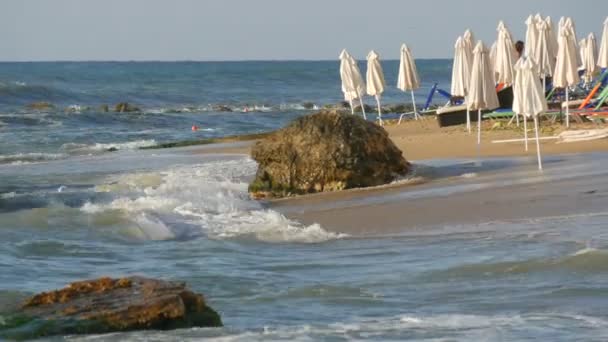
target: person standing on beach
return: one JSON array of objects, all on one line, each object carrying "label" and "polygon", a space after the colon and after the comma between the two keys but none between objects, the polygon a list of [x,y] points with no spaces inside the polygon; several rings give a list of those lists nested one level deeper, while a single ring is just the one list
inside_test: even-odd
[{"label": "person standing on beach", "polygon": [[515,48],[518,54],[518,58],[521,58],[524,50],[524,42],[520,40],[518,40],[515,44]]}]

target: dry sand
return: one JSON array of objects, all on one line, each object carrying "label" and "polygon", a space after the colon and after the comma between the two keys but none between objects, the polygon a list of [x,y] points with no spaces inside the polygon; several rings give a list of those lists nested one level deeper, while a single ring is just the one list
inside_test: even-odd
[{"label": "dry sand", "polygon": [[[389,121],[385,127],[394,143],[404,152],[404,156],[410,161],[443,158],[464,158],[477,156],[476,132],[468,134],[464,125],[439,128],[433,116],[415,121],[406,121],[399,125],[394,121]],[[515,124],[508,126],[505,121],[484,121],[482,127],[482,145],[480,153],[482,157],[521,156],[535,153],[534,141],[530,141],[530,152],[526,153],[523,148],[523,143],[510,143],[492,144],[492,140],[501,140],[523,138],[523,127],[518,128]],[[541,148],[543,155],[604,151],[608,151],[608,138],[590,141],[571,143],[559,143],[555,140],[549,140],[541,141]],[[197,153],[214,153],[249,154],[251,145],[256,141],[252,140],[235,146],[219,145],[210,145],[197,149]],[[562,125],[543,122],[541,126],[541,136],[554,136],[560,133],[566,128]],[[592,123],[572,123],[571,130],[604,128]],[[534,134],[529,124],[529,137],[532,138]]]}]

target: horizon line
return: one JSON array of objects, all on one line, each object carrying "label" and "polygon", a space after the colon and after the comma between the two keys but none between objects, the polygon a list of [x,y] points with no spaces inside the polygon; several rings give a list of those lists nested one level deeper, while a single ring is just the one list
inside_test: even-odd
[{"label": "horizon line", "polygon": [[[162,60],[150,59],[115,59],[101,60],[93,59],[89,60],[85,59],[79,60],[60,59],[56,60],[49,59],[49,60],[42,59],[38,60],[0,60],[0,63],[152,63],[176,63],[180,62],[185,63],[189,62],[194,63],[205,63],[224,62],[228,63],[249,62],[339,62],[338,58],[334,59],[244,59],[240,60],[236,59],[228,59],[224,60],[218,59],[201,60],[189,59]],[[448,60],[453,58],[415,58],[415,60]],[[399,61],[399,59],[382,59],[382,61]],[[365,59],[361,59],[360,61],[365,61]]]}]

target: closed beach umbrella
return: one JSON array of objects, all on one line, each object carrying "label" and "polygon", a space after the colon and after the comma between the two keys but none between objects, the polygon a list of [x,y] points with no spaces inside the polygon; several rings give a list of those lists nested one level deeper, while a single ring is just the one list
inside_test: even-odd
[{"label": "closed beach umbrella", "polygon": [[[465,44],[462,37],[458,37],[456,41],[452,72],[451,93],[453,96],[466,97],[470,79],[470,75],[472,67],[468,62]],[[470,120],[470,112],[467,106],[467,128],[470,134],[471,129]]]},{"label": "closed beach umbrella", "polygon": [[378,109],[378,119],[381,126],[383,124],[381,116],[382,115],[381,110],[380,98],[385,89],[386,85],[382,68],[379,60],[379,56],[376,52],[372,50],[367,57],[367,72],[366,76],[367,84],[367,94],[375,97],[377,103]]},{"label": "closed beach umbrella", "polygon": [[536,53],[537,42],[539,34],[538,29],[538,17],[530,15],[525,22],[527,28],[526,30],[525,53],[526,56],[534,56]]},{"label": "closed beach umbrella", "polygon": [[473,52],[475,45],[474,35],[470,29],[468,29],[464,32],[463,37],[463,41],[467,58],[467,61],[468,65],[472,67],[473,63],[474,55],[473,57]]},{"label": "closed beach umbrella", "polygon": [[359,99],[362,109],[364,118],[366,117],[361,95],[364,93],[365,89],[362,77],[356,62],[352,56],[345,50],[343,50],[340,55],[340,74],[342,82],[342,91],[343,91],[345,100],[348,101],[351,107],[351,112],[354,114],[353,100]]},{"label": "closed beach umbrella", "polygon": [[535,50],[535,54],[532,56],[537,63],[539,74],[543,81],[543,89],[546,89],[546,77],[552,76],[555,66],[555,54],[552,48],[552,44],[553,35],[550,24],[550,19],[548,16],[547,20],[543,20],[538,23],[538,29],[537,46]]},{"label": "closed beach umbrella", "polygon": [[483,43],[479,41],[474,50],[474,59],[468,91],[467,105],[469,109],[478,111],[478,137],[477,142],[479,151],[481,140],[481,111],[487,109],[491,110],[499,107],[499,103],[495,87],[495,82],[493,73],[490,67],[489,56],[489,52]]},{"label": "closed beach umbrella", "polygon": [[585,46],[580,48],[584,48],[583,53],[581,56],[582,60],[582,68],[584,71],[583,77],[587,85],[588,84],[592,83],[594,77],[598,74],[598,70],[596,61],[597,49],[597,45],[595,37],[591,32],[585,40]]},{"label": "closed beach umbrella", "polygon": [[[538,164],[539,170],[542,170],[542,163],[539,139],[538,116],[547,111],[547,104],[541,84],[537,76],[538,67],[534,62],[532,58],[521,58],[515,66],[516,72],[516,81],[514,85],[514,97],[513,108],[517,113],[522,114],[526,118],[532,117],[534,119],[536,138]],[[527,128],[527,118],[524,121],[525,143],[526,152],[528,149]]]},{"label": "closed beach umbrella", "polygon": [[[404,92],[409,91],[411,92],[412,101],[415,119],[418,119],[418,115],[415,102],[414,90],[418,89],[420,86],[419,76],[417,70],[415,62],[410,50],[406,44],[402,44],[400,52],[400,61],[398,77],[397,88]],[[400,117],[399,122],[400,124],[403,114]]]},{"label": "closed beach umbrella", "polygon": [[550,16],[547,16],[544,21],[546,24],[548,28],[549,33],[548,36],[548,47],[549,55],[554,59],[556,58],[558,49],[557,34],[554,28],[554,26],[552,20]]},{"label": "closed beach umbrella", "polygon": [[[491,45],[489,54],[490,62],[490,66],[493,71],[496,63],[497,44],[496,40],[492,45]],[[496,79],[496,74],[494,74],[494,75]]]},{"label": "closed beach umbrella", "polygon": [[510,33],[507,29],[502,21],[500,21],[497,29],[498,35],[496,43],[496,55],[494,65],[494,71],[496,74],[496,82],[505,84],[505,86],[511,85],[514,80],[514,71],[513,67],[517,59],[517,52],[515,49],[513,41]]},{"label": "closed beach umbrella", "polygon": [[599,50],[598,55],[598,61],[597,65],[601,68],[604,69],[608,68],[608,17],[607,17],[604,22],[603,32],[602,36]]},{"label": "closed beach umbrella", "polygon": [[566,19],[559,29],[558,46],[558,51],[555,70],[553,76],[553,86],[556,88],[565,88],[566,96],[566,126],[569,127],[569,87],[573,86],[579,83],[580,79],[578,73],[578,59],[579,52],[576,45],[576,38],[574,28],[571,20]]}]

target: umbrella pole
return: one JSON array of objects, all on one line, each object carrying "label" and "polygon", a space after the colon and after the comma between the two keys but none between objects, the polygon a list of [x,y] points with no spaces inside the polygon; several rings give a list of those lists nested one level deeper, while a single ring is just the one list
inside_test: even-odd
[{"label": "umbrella pole", "polygon": [[351,115],[354,115],[354,108],[352,99],[349,100],[349,101],[351,109]]},{"label": "umbrella pole", "polygon": [[569,125],[569,90],[567,85],[565,90],[566,100],[566,126],[568,129]]},{"label": "umbrella pole", "polygon": [[481,109],[478,109],[478,127],[477,146],[477,152],[478,158],[477,165],[480,166],[481,164],[481,118],[482,120],[481,113]]},{"label": "umbrella pole", "polygon": [[517,113],[515,114],[516,120],[516,124],[518,128],[520,125],[519,119],[519,115]]},{"label": "umbrella pole", "polygon": [[416,107],[414,91],[412,89],[411,92],[412,102],[414,114],[416,120],[418,120],[419,116],[419,113],[418,115]]},{"label": "umbrella pole", "polygon": [[527,119],[524,114],[523,118],[524,128],[524,132],[525,148],[526,153],[528,150],[528,140],[527,123]]},{"label": "umbrella pole", "polygon": [[538,164],[539,170],[543,171],[541,154],[540,148],[539,135],[538,120],[537,116],[534,116],[535,131],[536,137],[537,152]]},{"label": "umbrella pole", "polygon": [[380,101],[380,96],[378,95],[375,96],[376,100],[378,109],[378,120],[381,127],[383,124],[382,117],[382,113]]},{"label": "umbrella pole", "polygon": [[469,135],[471,132],[471,123],[470,114],[470,110],[467,104],[467,128]]},{"label": "umbrella pole", "polygon": [[367,120],[365,110],[365,108],[360,94],[358,90],[357,92],[357,96],[358,96],[361,107],[362,113],[365,120]]}]

